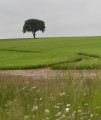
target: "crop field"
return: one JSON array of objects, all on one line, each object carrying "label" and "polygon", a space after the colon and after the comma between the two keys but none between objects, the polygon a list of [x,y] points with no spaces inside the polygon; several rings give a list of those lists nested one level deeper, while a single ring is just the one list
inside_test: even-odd
[{"label": "crop field", "polygon": [[[34,39],[28,39],[8,40],[0,41],[0,69],[25,69],[36,68],[47,67],[49,66],[53,69],[86,69],[101,68],[101,37],[76,37],[74,38],[52,38]],[[84,61],[82,61],[82,57],[84,56],[85,57],[91,58]]]}]

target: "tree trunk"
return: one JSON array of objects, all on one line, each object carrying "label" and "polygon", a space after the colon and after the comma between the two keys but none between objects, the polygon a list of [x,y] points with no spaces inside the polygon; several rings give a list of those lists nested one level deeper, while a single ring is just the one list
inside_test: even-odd
[{"label": "tree trunk", "polygon": [[34,36],[36,36],[34,31],[33,34],[34,40],[36,37]]}]

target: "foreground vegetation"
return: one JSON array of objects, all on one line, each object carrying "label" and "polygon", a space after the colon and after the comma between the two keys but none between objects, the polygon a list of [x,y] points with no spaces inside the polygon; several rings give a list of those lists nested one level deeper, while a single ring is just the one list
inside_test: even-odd
[{"label": "foreground vegetation", "polygon": [[59,77],[58,79],[50,80],[41,80],[41,77],[39,81],[33,80],[22,80],[21,78],[7,77],[0,77],[0,120],[96,120],[101,120],[101,93],[100,95],[101,87],[101,78],[95,77],[87,77],[83,76],[83,74],[80,75],[74,72],[70,71],[66,73],[65,72],[66,76],[64,78]]},{"label": "foreground vegetation", "polygon": [[[0,69],[23,69],[38,68],[43,67],[50,66],[54,69],[84,69],[101,68],[101,37],[81,37],[77,38],[51,38],[35,39],[37,40],[32,39],[6,40],[0,41]],[[85,55],[94,57],[94,59],[89,60],[85,61],[81,61],[82,57],[82,55]],[[59,63],[63,63],[62,65]],[[65,62],[65,67],[64,65]]]}]

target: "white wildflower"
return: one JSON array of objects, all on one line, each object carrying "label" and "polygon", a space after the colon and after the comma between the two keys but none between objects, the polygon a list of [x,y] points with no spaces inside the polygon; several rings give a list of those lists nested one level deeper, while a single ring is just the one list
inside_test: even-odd
[{"label": "white wildflower", "polygon": [[27,114],[24,118],[25,119],[29,118],[28,117]]},{"label": "white wildflower", "polygon": [[69,104],[65,105],[68,107],[71,105]]},{"label": "white wildflower", "polygon": [[83,117],[80,118],[81,120],[85,118]]},{"label": "white wildflower", "polygon": [[49,120],[49,117],[46,117],[46,120]]},{"label": "white wildflower", "polygon": [[75,117],[75,114],[73,113],[70,115],[73,117]]},{"label": "white wildflower", "polygon": [[82,110],[78,110],[79,113],[83,111]]},{"label": "white wildflower", "polygon": [[63,93],[59,92],[60,97],[61,96],[63,96],[67,93],[63,92]]},{"label": "white wildflower", "polygon": [[56,116],[60,116],[61,114],[61,112],[60,112],[55,115]]},{"label": "white wildflower", "polygon": [[27,80],[26,84],[30,83],[28,82]]},{"label": "white wildflower", "polygon": [[34,106],[32,109],[32,111],[34,111],[38,109],[38,106]]},{"label": "white wildflower", "polygon": [[45,113],[49,113],[50,112],[49,109],[45,109]]},{"label": "white wildflower", "polygon": [[76,111],[73,111],[73,114],[76,114]]},{"label": "white wildflower", "polygon": [[43,98],[38,99],[41,101],[42,99]]},{"label": "white wildflower", "polygon": [[97,106],[96,109],[99,109],[100,107],[101,106]]},{"label": "white wildflower", "polygon": [[31,87],[31,89],[35,89],[37,87]]},{"label": "white wildflower", "polygon": [[88,103],[86,103],[83,105],[88,106]]},{"label": "white wildflower", "polygon": [[64,109],[67,111],[65,112],[69,112],[69,108]]},{"label": "white wildflower", "polygon": [[84,115],[86,113],[81,113],[81,115]]},{"label": "white wildflower", "polygon": [[60,117],[65,118],[66,116],[64,114]]},{"label": "white wildflower", "polygon": [[90,117],[93,117],[95,115],[91,114],[90,113]]},{"label": "white wildflower", "polygon": [[56,108],[60,108],[60,106],[55,106],[57,105],[53,106]]},{"label": "white wildflower", "polygon": [[23,90],[26,89],[26,86],[22,88]]},{"label": "white wildflower", "polygon": [[37,101],[39,99],[35,98],[34,101]]},{"label": "white wildflower", "polygon": [[7,104],[5,104],[5,107],[7,107]]}]

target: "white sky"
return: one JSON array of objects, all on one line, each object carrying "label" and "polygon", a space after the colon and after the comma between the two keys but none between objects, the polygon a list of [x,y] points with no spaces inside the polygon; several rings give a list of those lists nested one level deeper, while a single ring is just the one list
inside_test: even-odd
[{"label": "white sky", "polygon": [[25,20],[33,18],[38,19],[45,21],[46,25],[46,29],[45,33],[37,32],[37,37],[52,37],[79,36],[101,36],[101,0],[0,0],[0,39],[5,38],[20,38],[33,37],[31,33],[27,33],[23,34],[22,31],[23,25]]}]

